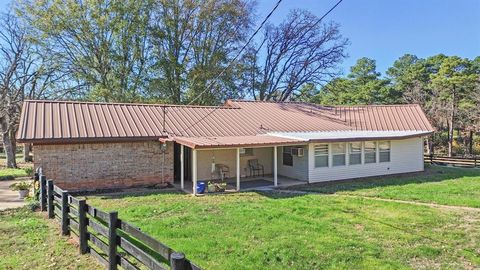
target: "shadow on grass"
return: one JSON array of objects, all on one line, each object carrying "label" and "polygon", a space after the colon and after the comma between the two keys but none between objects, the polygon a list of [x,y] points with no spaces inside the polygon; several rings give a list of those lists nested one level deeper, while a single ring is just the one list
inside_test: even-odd
[{"label": "shadow on grass", "polygon": [[322,193],[327,194],[332,194],[341,191],[353,191],[361,189],[365,189],[381,187],[395,186],[399,186],[411,184],[416,184],[432,182],[439,182],[447,180],[451,180],[471,176],[480,176],[480,169],[457,168],[453,168],[441,166],[430,165],[425,167],[425,171],[412,173],[399,174],[384,176],[378,176],[366,178],[360,178],[325,182],[292,186],[284,189],[288,190],[305,191]]}]

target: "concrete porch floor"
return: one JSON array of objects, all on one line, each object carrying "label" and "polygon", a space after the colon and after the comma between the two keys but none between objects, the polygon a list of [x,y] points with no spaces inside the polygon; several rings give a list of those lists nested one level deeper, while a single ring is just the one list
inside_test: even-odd
[{"label": "concrete porch floor", "polygon": [[[274,185],[273,176],[271,175],[265,175],[264,177],[260,176],[250,177],[242,177],[240,180],[240,191],[263,190],[268,190],[276,188]],[[307,181],[303,181],[282,176],[278,175],[278,183],[277,187],[285,187],[304,184],[308,183]],[[227,183],[227,187],[224,193],[229,193],[236,192],[236,178],[229,178],[224,181]],[[185,181],[183,191],[192,195],[193,191],[192,186],[192,181]],[[256,182],[259,180],[265,180],[269,182],[259,186]],[[174,185],[176,189],[182,190],[181,187],[180,182],[175,182]],[[197,194],[200,195],[208,195],[208,191],[204,194]],[[209,180],[198,180],[200,181],[204,181],[208,183]],[[214,180],[214,182],[220,182],[220,180]],[[217,195],[218,193],[212,193]]]}]

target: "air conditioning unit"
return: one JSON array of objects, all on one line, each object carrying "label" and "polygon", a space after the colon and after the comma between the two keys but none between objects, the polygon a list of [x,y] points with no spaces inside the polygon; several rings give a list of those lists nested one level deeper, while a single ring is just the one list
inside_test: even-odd
[{"label": "air conditioning unit", "polygon": [[302,147],[292,147],[292,155],[294,156],[303,157],[304,155],[304,148]]}]

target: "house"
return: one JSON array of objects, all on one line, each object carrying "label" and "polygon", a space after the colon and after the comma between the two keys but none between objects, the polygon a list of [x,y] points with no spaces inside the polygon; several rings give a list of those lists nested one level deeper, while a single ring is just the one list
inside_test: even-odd
[{"label": "house", "polygon": [[[272,180],[272,185],[278,185],[281,179],[293,179],[310,183],[353,178],[420,171],[424,170],[423,153],[423,138],[434,131],[419,105],[324,106],[298,102],[272,102],[229,100],[222,106],[200,106],[104,103],[30,100],[24,102],[18,134],[18,142],[34,144],[35,167],[42,167],[48,177],[56,180],[57,184],[68,189],[86,189],[124,187],[177,182],[183,188],[196,186],[197,181],[224,178],[231,180],[238,191],[253,173]],[[263,172],[250,170],[252,163],[263,165]]]}]

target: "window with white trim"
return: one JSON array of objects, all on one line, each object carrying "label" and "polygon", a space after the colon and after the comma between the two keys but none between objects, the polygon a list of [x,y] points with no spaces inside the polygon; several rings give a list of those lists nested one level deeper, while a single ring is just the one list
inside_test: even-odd
[{"label": "window with white trim", "polygon": [[365,164],[370,163],[376,163],[376,151],[377,143],[372,141],[366,141],[364,145],[364,162]]},{"label": "window with white trim", "polygon": [[352,165],[361,164],[361,153],[362,143],[360,142],[353,142],[349,143],[349,165]]},{"label": "window with white trim", "polygon": [[379,162],[390,162],[390,159],[391,145],[390,141],[381,141],[383,142],[379,142]]},{"label": "window with white trim", "polygon": [[316,169],[318,167],[328,167],[329,165],[329,160],[328,162],[329,155],[328,144],[316,144],[314,147],[315,165]]},{"label": "window with white trim", "polygon": [[330,146],[332,147],[332,166],[342,166],[346,165],[346,148],[345,143],[334,143]]}]

